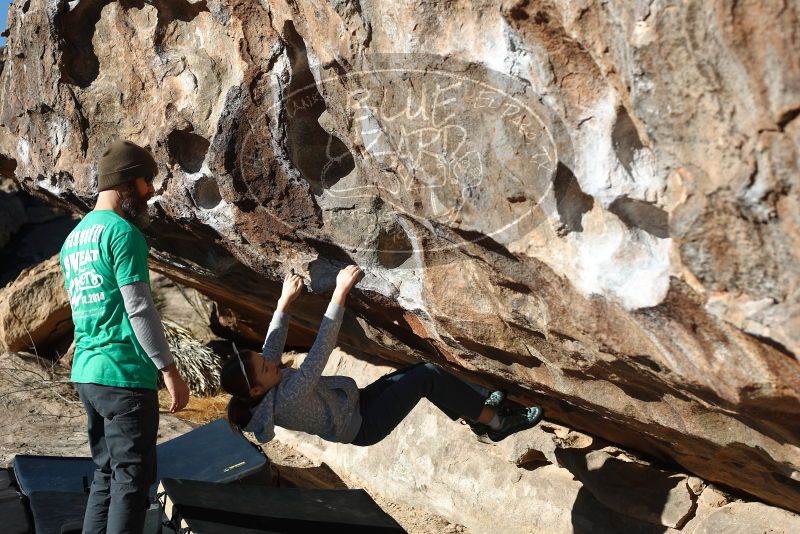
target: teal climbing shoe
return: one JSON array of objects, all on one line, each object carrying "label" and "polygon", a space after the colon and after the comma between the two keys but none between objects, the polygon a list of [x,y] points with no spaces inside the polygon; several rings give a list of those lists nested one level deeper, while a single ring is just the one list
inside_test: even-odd
[{"label": "teal climbing shoe", "polygon": [[495,407],[500,407],[501,403],[505,400],[506,396],[505,392],[501,390],[497,390],[492,392],[486,400],[484,404]]},{"label": "teal climbing shoe", "polygon": [[[486,405],[498,408],[498,414],[502,415],[503,411],[501,404],[505,401],[506,393],[501,390],[495,390],[485,399],[485,405]],[[490,429],[489,425],[465,420],[466,424],[468,424],[473,432],[478,436],[484,436]]]},{"label": "teal climbing shoe", "polygon": [[534,407],[524,408],[513,410],[509,413],[500,417],[501,421],[501,426],[497,431],[488,427],[486,432],[489,438],[494,442],[498,442],[515,433],[524,430],[534,427],[543,418],[543,409],[535,406]]}]

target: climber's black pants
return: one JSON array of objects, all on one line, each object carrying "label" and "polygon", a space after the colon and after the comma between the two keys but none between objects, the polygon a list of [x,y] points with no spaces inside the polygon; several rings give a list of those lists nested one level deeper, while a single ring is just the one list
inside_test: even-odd
[{"label": "climber's black pants", "polygon": [[106,533],[111,534],[142,533],[146,511],[149,506],[148,491],[156,479],[156,443],[159,417],[157,391],[148,389],[115,387],[80,383],[76,385],[87,414],[89,443],[93,460],[97,466],[91,486],[83,527],[83,534]]},{"label": "climber's black pants", "polygon": [[489,391],[481,387],[464,381],[431,363],[422,363],[395,371],[380,378],[371,384],[360,390],[360,408],[362,419],[361,427],[352,444],[362,446],[372,445],[382,440],[399,424],[423,397],[427,398],[451,419],[455,420],[461,417],[473,420],[477,419],[484,407]]}]

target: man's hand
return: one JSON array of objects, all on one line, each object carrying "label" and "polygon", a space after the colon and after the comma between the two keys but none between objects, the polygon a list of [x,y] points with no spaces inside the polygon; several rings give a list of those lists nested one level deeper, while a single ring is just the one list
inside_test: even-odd
[{"label": "man's hand", "polygon": [[356,265],[348,265],[337,274],[336,285],[331,301],[341,305],[344,305],[347,295],[355,284],[363,275],[361,268]]},{"label": "man's hand", "polygon": [[172,400],[170,412],[175,413],[183,409],[188,403],[190,394],[187,386],[177,369],[175,362],[160,370],[163,374],[164,381]]},{"label": "man's hand", "polygon": [[303,286],[302,278],[297,274],[289,273],[284,278],[281,297],[279,298],[278,305],[278,310],[285,311],[288,307],[299,295],[302,292]]}]

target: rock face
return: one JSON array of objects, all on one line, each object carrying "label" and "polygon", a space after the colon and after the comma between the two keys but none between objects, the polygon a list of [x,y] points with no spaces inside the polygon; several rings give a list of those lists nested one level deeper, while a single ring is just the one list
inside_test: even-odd
[{"label": "rock face", "polygon": [[97,156],[113,138],[124,137],[151,148],[160,166],[150,228],[155,268],[200,289],[229,311],[256,323],[266,320],[286,271],[302,272],[310,292],[297,302],[293,325],[301,334],[315,329],[336,271],[343,263],[358,262],[368,274],[351,300],[340,340],[349,350],[401,361],[434,360],[483,383],[506,387],[516,400],[543,404],[548,419],[615,443],[790,510],[800,511],[800,321],[798,175],[800,71],[798,7],[778,2],[476,2],[411,4],[363,1],[321,2],[84,0],[77,2],[32,0],[10,8],[7,54],[0,76],[0,165],[32,192],[83,213],[92,207]]},{"label": "rock face", "polygon": [[44,262],[23,271],[16,280],[0,291],[0,352],[34,351],[41,356],[50,355],[50,348],[65,340],[68,347],[73,331],[69,301],[57,255]]},{"label": "rock face", "polygon": [[[514,435],[497,444],[477,440],[467,426],[453,422],[426,400],[422,400],[402,423],[381,443],[368,448],[331,443],[303,433],[278,428],[277,438],[314,460],[360,481],[366,486],[408,505],[427,508],[476,532],[530,533],[551,532],[606,533],[633,532],[648,533],[679,532],[760,532],[791,533],[800,528],[800,515],[756,502],[744,502],[734,499],[696,477],[656,467],[598,439],[549,422]],[[395,370],[374,359],[355,358],[340,350],[334,350],[324,373],[353,375],[361,388],[382,375]],[[297,356],[293,365],[299,365],[304,355]]]},{"label": "rock face", "polygon": [[722,532],[738,533],[759,532],[791,533],[800,529],[800,517],[782,510],[768,507],[760,503],[750,503],[734,502],[715,509],[711,508],[706,510],[701,502],[698,511],[700,515],[686,526],[685,532],[693,534],[708,534]]},{"label": "rock face", "polygon": [[59,251],[63,241],[78,221],[71,213],[47,203],[20,190],[18,184],[12,179],[4,176],[0,167],[0,251],[0,288],[12,281],[26,268],[36,265]]}]

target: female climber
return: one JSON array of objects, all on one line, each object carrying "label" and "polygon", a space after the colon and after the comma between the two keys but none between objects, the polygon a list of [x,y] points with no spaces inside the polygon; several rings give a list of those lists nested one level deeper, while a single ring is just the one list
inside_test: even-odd
[{"label": "female climber", "polygon": [[227,413],[230,423],[238,429],[253,432],[259,441],[266,442],[274,438],[274,425],[319,436],[328,441],[367,446],[380,442],[402,421],[423,396],[453,420],[463,417],[477,434],[486,433],[491,440],[499,441],[516,432],[536,426],[544,412],[538,407],[502,411],[498,406],[504,394],[495,392],[487,398],[487,390],[464,381],[430,363],[419,363],[386,375],[360,390],[352,378],[344,376],[320,376],[336,343],[348,293],[363,273],[359,267],[350,264],[338,273],[334,292],[323,318],[314,343],[298,369],[280,368],[280,360],[288,330],[288,309],[303,289],[302,279],[296,274],[286,274],[276,311],[271,320],[261,354],[245,349],[225,362],[221,371],[221,387],[231,395]]}]

